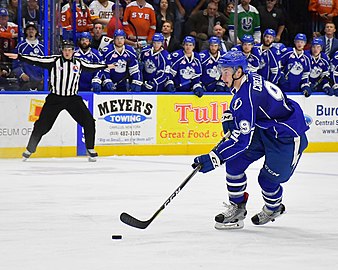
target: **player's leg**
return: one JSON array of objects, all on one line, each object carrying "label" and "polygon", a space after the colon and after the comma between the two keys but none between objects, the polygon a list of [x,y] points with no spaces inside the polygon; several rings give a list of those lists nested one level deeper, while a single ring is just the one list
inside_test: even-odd
[{"label": "player's leg", "polygon": [[255,132],[250,147],[245,152],[234,159],[226,162],[226,182],[230,204],[223,203],[226,209],[215,217],[216,222],[215,227],[217,229],[238,229],[243,228],[244,224],[243,220],[245,219],[247,213],[246,208],[246,204],[249,196],[247,192],[245,192],[247,185],[247,178],[245,172],[249,165],[260,158],[264,155],[264,148],[262,143],[258,132]]},{"label": "player's leg", "polygon": [[96,133],[95,125],[95,121],[91,113],[83,101],[82,97],[78,96],[74,96],[72,102],[69,102],[67,107],[66,109],[72,117],[79,125],[83,127],[84,131],[85,143],[88,155],[89,155],[89,161],[96,161],[96,158],[98,155],[94,149],[95,141],[95,131]]},{"label": "player's leg", "polygon": [[62,99],[55,95],[51,94],[46,97],[46,101],[43,106],[38,120],[34,123],[34,127],[25,151],[22,155],[24,160],[30,157],[30,155],[36,151],[37,146],[41,140],[42,136],[49,132],[55,122],[57,117],[63,108]]},{"label": "player's leg", "polygon": [[308,143],[305,134],[299,137],[291,138],[285,138],[277,139],[272,136],[268,136],[264,131],[262,136],[266,150],[266,158],[263,167],[260,172],[258,180],[262,190],[262,194],[265,204],[261,212],[252,217],[252,222],[257,225],[262,225],[275,220],[275,218],[279,216],[285,212],[285,207],[282,203],[283,190],[281,183],[287,182],[292,175],[297,165],[300,158]]}]

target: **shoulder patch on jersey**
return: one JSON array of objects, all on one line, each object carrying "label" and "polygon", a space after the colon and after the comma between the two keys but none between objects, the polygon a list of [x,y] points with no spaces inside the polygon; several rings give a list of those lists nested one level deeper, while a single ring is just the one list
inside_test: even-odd
[{"label": "shoulder patch on jersey", "polygon": [[238,98],[234,101],[233,106],[233,110],[235,111],[239,109],[242,105],[242,101],[241,98]]},{"label": "shoulder patch on jersey", "polygon": [[179,55],[179,53],[177,52],[173,52],[172,55],[174,57],[178,57]]}]

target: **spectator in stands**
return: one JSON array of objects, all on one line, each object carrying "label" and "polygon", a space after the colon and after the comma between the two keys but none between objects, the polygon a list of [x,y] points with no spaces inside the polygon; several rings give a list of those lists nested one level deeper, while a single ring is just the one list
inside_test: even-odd
[{"label": "spectator in stands", "polygon": [[[215,25],[213,29],[214,35],[220,39],[220,43],[221,49],[223,52],[227,52],[228,51],[233,47],[233,43],[229,41],[227,36],[226,35],[226,29],[224,28],[220,25]],[[204,48],[203,46],[202,48]]]},{"label": "spectator in stands", "polygon": [[266,5],[263,6],[259,6],[257,9],[259,13],[260,17],[260,28],[262,33],[267,29],[273,29],[276,33],[275,42],[280,42],[281,40],[282,35],[285,28],[286,19],[284,14],[282,10],[276,6],[277,0],[266,0]]},{"label": "spectator in stands", "polygon": [[244,34],[248,34],[253,36],[255,43],[261,43],[260,21],[259,12],[254,6],[250,5],[251,0],[241,0],[241,4],[238,7],[238,33],[237,40],[235,40],[234,33],[234,12],[230,13],[229,26],[229,32],[230,40],[235,44],[240,43],[240,39],[242,38]]},{"label": "spectator in stands", "polygon": [[224,12],[225,15],[229,22],[229,20],[231,12],[234,12],[234,8],[235,6],[234,2],[228,2],[225,7]]},{"label": "spectator in stands", "polygon": [[113,16],[110,20],[107,26],[107,36],[111,38],[113,38],[115,30],[118,29],[123,29],[123,25],[122,22],[123,18],[124,10],[121,4],[118,5],[118,11],[117,9],[118,15],[118,19],[116,19],[116,7],[115,2],[112,7]]},{"label": "spectator in stands", "polygon": [[[19,80],[19,85],[21,90],[29,90],[33,91],[38,90],[43,90],[43,77],[44,73],[42,68],[27,63],[19,60],[13,60],[13,71],[16,76]],[[39,34],[37,26],[34,22],[27,22],[24,32],[25,36],[25,40],[19,42],[17,46],[13,52],[17,54],[40,56],[44,56],[44,48],[43,44],[39,42],[38,38]]]},{"label": "spectator in stands", "polygon": [[311,69],[310,59],[305,55],[304,50],[307,40],[306,35],[302,33],[298,33],[294,40],[294,48],[287,48],[283,49],[282,54],[281,61],[282,73],[281,77],[279,81],[280,88],[285,92],[302,92],[306,97],[310,96],[312,92],[310,86],[309,80],[309,76]]},{"label": "spectator in stands", "polygon": [[241,39],[241,44],[234,46],[231,50],[235,51],[239,51],[243,52],[246,57],[248,61],[248,68],[250,72],[255,72],[259,69],[260,61],[260,55],[258,51],[257,47],[254,47],[254,39],[252,35],[249,35],[245,34]]},{"label": "spectator in stands", "polygon": [[165,50],[166,50],[170,53],[171,53],[181,48],[181,44],[180,43],[172,33],[173,33],[173,22],[171,21],[165,21],[162,26],[162,30],[161,33],[163,34],[164,38],[163,46]]},{"label": "spectator in stands", "polygon": [[207,0],[175,0],[176,7],[175,14],[174,35],[177,39],[181,41],[183,35],[188,34],[183,32],[184,28],[184,25],[189,17],[194,14],[198,12],[202,7],[206,1]]},{"label": "spectator in stands", "polygon": [[159,11],[156,12],[156,32],[161,32],[163,24],[166,21],[170,21],[174,22],[175,20],[174,15],[171,11],[170,3],[169,0],[160,0],[160,7]]},{"label": "spectator in stands", "polygon": [[[93,26],[90,14],[90,10],[89,9],[85,4],[81,4],[80,0],[76,0],[76,32],[78,37],[83,32],[88,32],[92,30]],[[64,31],[63,32],[63,39],[67,40],[68,39],[72,39],[73,37],[72,29],[73,29],[72,19],[73,17],[72,12],[73,8],[72,3],[70,3],[62,7],[61,14],[61,24]],[[36,1],[34,0],[29,0],[32,1]]]},{"label": "spectator in stands", "polygon": [[[105,78],[103,82],[104,91],[121,91],[125,92],[128,91],[137,92],[141,91],[142,80],[141,79],[141,74],[136,51],[133,47],[125,44],[126,37],[126,33],[120,29],[116,29],[114,35],[114,43],[107,46],[102,49],[103,58],[107,65],[110,64],[115,64],[115,68],[110,70],[110,72],[105,72]],[[128,85],[129,79],[131,80],[130,85],[130,89]]]},{"label": "spectator in stands", "polygon": [[[223,15],[226,8],[227,0],[209,0],[207,4],[212,2],[216,4],[218,8],[217,7],[218,12],[223,13]],[[205,5],[204,6],[205,8]]]},{"label": "spectator in stands", "polygon": [[204,88],[207,92],[221,92],[225,91],[225,83],[221,79],[221,74],[218,68],[218,61],[223,53],[220,46],[220,41],[218,37],[212,36],[208,41],[209,45],[209,49],[201,51],[199,55],[201,59],[202,71],[201,81]]},{"label": "spectator in stands", "polygon": [[105,47],[109,45],[113,40],[113,39],[108,37],[103,34],[103,25],[100,23],[94,23],[93,34],[93,39],[90,46],[92,48],[97,50],[100,51]]},{"label": "spectator in stands", "polygon": [[106,0],[94,0],[90,5],[89,7],[91,16],[91,19],[93,23],[100,23],[103,27],[103,34],[107,35],[107,31],[106,27],[113,16],[112,7],[114,3],[112,1]]},{"label": "spectator in stands", "polygon": [[18,17],[17,19],[18,4],[18,0],[9,0],[8,3],[7,9],[9,14],[9,21],[11,22],[15,22],[13,23],[17,24],[17,21]]},{"label": "spectator in stands", "polygon": [[338,50],[338,40],[335,36],[336,29],[334,23],[332,22],[327,22],[324,29],[325,35],[318,37],[323,40],[324,44],[323,52],[331,59],[336,51]]},{"label": "spectator in stands", "polygon": [[[74,56],[87,61],[91,63],[102,63],[102,56],[97,50],[90,47],[90,44],[92,40],[92,35],[88,32],[83,32],[79,34],[78,48],[74,51]],[[103,75],[103,71],[92,71],[82,70],[79,80],[79,91],[92,91],[97,93],[101,92],[102,86],[101,88],[102,81],[101,79]]]},{"label": "spectator in stands", "polygon": [[202,73],[202,68],[200,58],[198,53],[194,52],[195,44],[195,39],[191,36],[186,36],[183,41],[183,49],[176,51],[171,54],[171,65],[169,74],[169,78],[168,82],[166,86],[169,92],[187,92],[191,91],[197,96],[202,98],[204,91],[200,81]]},{"label": "spectator in stands", "polygon": [[259,70],[256,72],[259,74],[265,79],[275,84],[277,84],[281,76],[280,66],[280,62],[281,52],[274,44],[274,40],[276,39],[276,34],[275,30],[271,29],[266,29],[263,34],[263,40],[262,44],[257,46],[260,58],[260,63]]},{"label": "spectator in stands", "polygon": [[146,43],[151,43],[154,34],[156,29],[156,15],[153,6],[152,6],[144,0],[137,0],[130,3],[126,8],[124,13],[123,22],[124,30],[127,34],[127,38],[133,42],[136,48],[142,47],[146,45]]},{"label": "spectator in stands", "polygon": [[[0,51],[3,52],[12,52],[14,49],[16,45],[18,36],[18,27],[15,23],[11,22],[9,22],[9,14],[7,9],[5,8],[0,8]],[[12,60],[7,57],[2,53],[0,55],[0,72],[2,77],[7,77],[10,75],[12,68]]]},{"label": "spectator in stands", "polygon": [[309,11],[313,13],[312,20],[312,30],[313,32],[317,32],[324,27],[324,24],[328,22],[332,22],[333,21],[333,17],[338,16],[338,0],[325,1],[319,0],[310,0],[309,3],[308,7]]},{"label": "spectator in stands", "polygon": [[330,80],[329,75],[330,77],[330,67],[329,60],[325,53],[321,52],[324,46],[324,41],[319,38],[314,38],[311,44],[311,48],[309,51],[305,51],[306,55],[309,57],[311,65],[311,71],[309,76],[310,86],[312,92],[317,91],[324,92],[331,96],[335,93],[329,82]]},{"label": "spectator in stands", "polygon": [[42,27],[39,25],[40,18],[39,5],[38,0],[27,0],[27,5],[22,10],[23,25],[24,25],[28,22],[34,22],[38,28]]},{"label": "spectator in stands", "polygon": [[141,56],[141,60],[143,64],[143,68],[142,73],[144,82],[142,86],[142,91],[161,92],[165,90],[165,84],[168,79],[168,73],[170,66],[170,60],[169,53],[163,49],[164,36],[160,33],[155,33],[152,40],[152,44],[142,49]]},{"label": "spectator in stands", "polygon": [[212,28],[216,25],[220,25],[226,29],[227,27],[227,20],[224,14],[217,12],[217,6],[214,2],[210,2],[208,5],[206,10],[202,10],[190,16],[187,22],[186,26],[190,32],[189,34],[197,39],[198,43],[197,44],[197,50],[200,51],[202,44],[202,42],[208,40],[214,33]]}]

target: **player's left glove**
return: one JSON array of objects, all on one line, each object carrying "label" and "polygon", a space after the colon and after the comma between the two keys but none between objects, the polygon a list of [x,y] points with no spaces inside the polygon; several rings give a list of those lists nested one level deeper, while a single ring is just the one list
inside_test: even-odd
[{"label": "player's left glove", "polygon": [[200,164],[201,166],[200,172],[205,173],[206,173],[213,170],[223,164],[223,163],[217,153],[213,151],[212,151],[208,154],[202,155],[195,158],[192,167],[195,168]]},{"label": "player's left glove", "polygon": [[96,93],[100,93],[102,88],[100,83],[96,82],[92,82],[91,87],[92,87],[92,91]]},{"label": "player's left glove", "polygon": [[311,96],[312,92],[312,91],[311,87],[307,86],[304,86],[302,90],[303,90],[303,93],[305,97],[307,97]]},{"label": "player's left glove", "polygon": [[154,88],[154,83],[152,82],[146,82],[148,81],[144,82],[144,86],[147,91],[152,91]]},{"label": "player's left glove", "polygon": [[218,92],[224,92],[225,90],[225,83],[223,82],[217,82],[215,87],[215,91]]},{"label": "player's left glove", "polygon": [[130,86],[130,90],[133,92],[140,92],[141,90],[141,86],[137,84],[131,83]]},{"label": "player's left glove", "polygon": [[204,92],[204,91],[203,87],[199,86],[198,86],[193,89],[193,93],[200,98],[201,97],[203,96]]},{"label": "player's left glove", "polygon": [[332,96],[334,94],[334,90],[329,86],[327,86],[323,88],[323,90],[327,95]]}]

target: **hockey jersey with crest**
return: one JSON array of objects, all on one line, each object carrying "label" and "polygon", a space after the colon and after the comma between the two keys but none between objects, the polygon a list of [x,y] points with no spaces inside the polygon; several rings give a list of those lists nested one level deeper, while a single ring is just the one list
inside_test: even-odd
[{"label": "hockey jersey with crest", "polygon": [[[317,59],[312,55],[310,51],[305,51],[305,54],[309,57],[311,65],[311,69],[309,77],[309,81],[312,87],[318,85],[314,90],[316,91],[322,90],[322,88],[327,86],[330,87],[329,80],[330,73],[329,69],[330,67],[329,60],[327,56],[324,52],[321,52]],[[320,82],[319,86],[318,83],[321,79],[321,84]]]},{"label": "hockey jersey with crest", "polygon": [[265,79],[273,83],[277,84],[279,80],[281,75],[280,66],[280,60],[281,54],[280,50],[273,46],[272,46],[268,49],[263,49],[263,45],[261,44],[257,46],[256,47],[260,56],[260,59],[259,68],[257,72],[259,74]]},{"label": "hockey jersey with crest", "polygon": [[170,66],[170,60],[169,53],[163,49],[155,53],[151,45],[146,47],[141,50],[141,60],[143,63],[143,71],[142,73],[143,77],[143,81],[153,83],[154,87],[153,91],[164,91],[164,86],[168,79],[168,75]]},{"label": "hockey jersey with crest", "polygon": [[[253,47],[250,53],[246,55],[248,62],[248,68],[250,72],[257,72],[259,68],[260,62],[260,54],[258,51],[257,47]],[[241,45],[237,45],[230,49],[233,51],[239,51],[243,52],[243,49]]]},{"label": "hockey jersey with crest", "polygon": [[176,51],[171,54],[171,65],[169,73],[169,79],[168,83],[173,83],[177,91],[190,91],[197,86],[201,86],[200,80],[202,73],[202,68],[200,58],[198,52],[193,52],[192,58],[187,57],[182,48],[181,50]]}]

